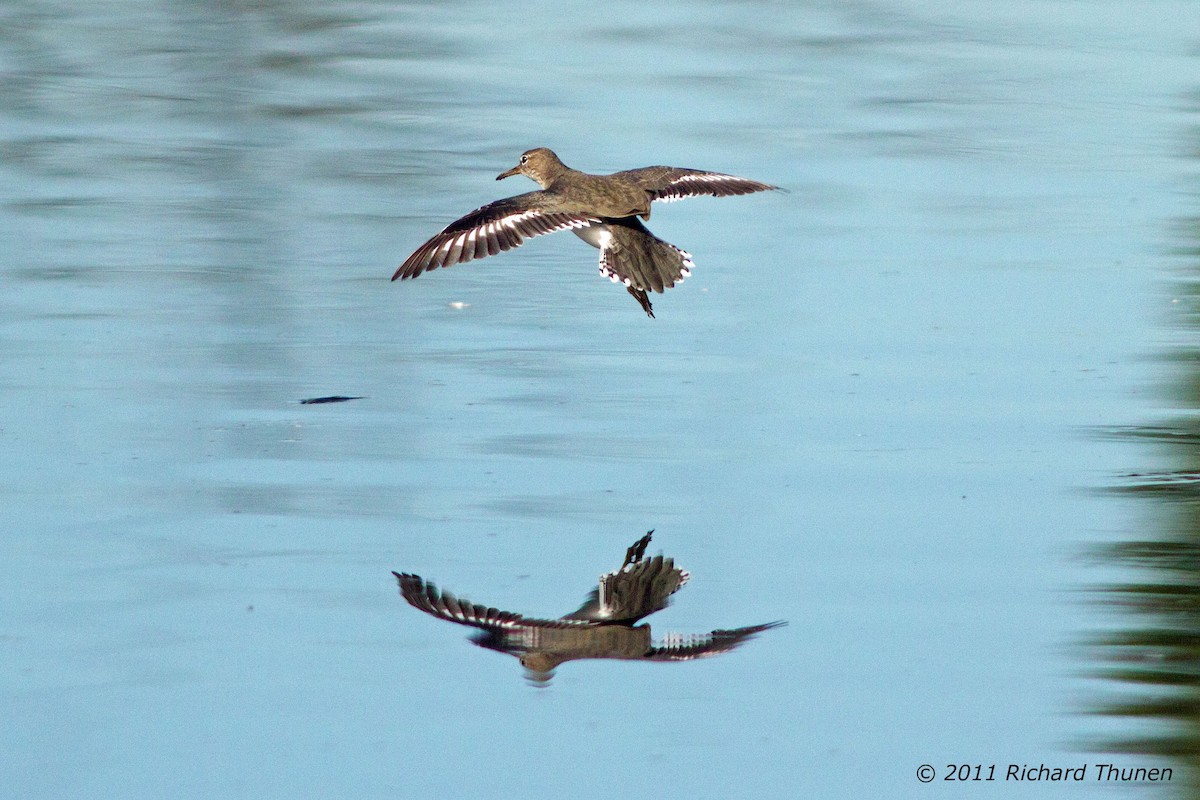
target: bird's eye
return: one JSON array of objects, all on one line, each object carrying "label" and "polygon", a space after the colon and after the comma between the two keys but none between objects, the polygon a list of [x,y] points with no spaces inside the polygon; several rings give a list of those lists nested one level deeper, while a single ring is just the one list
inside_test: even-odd
[{"label": "bird's eye", "polygon": [[528,159],[528,155],[522,155],[521,160],[520,158],[520,163],[523,164],[527,163]]}]

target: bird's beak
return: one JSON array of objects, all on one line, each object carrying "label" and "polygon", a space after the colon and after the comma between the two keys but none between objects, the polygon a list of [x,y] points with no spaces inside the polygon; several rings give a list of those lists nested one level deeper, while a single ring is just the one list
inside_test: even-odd
[{"label": "bird's beak", "polygon": [[519,165],[504,172],[497,176],[497,181],[522,173]]}]

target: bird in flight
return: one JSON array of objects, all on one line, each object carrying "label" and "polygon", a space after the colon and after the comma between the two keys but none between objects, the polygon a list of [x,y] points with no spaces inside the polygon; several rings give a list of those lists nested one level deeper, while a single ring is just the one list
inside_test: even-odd
[{"label": "bird in flight", "polygon": [[653,530],[629,547],[621,568],[600,576],[599,583],[578,610],[557,619],[539,619],[478,604],[439,589],[415,574],[393,572],[399,583],[401,596],[412,606],[434,617],[478,629],[472,640],[476,645],[516,656],[525,668],[528,679],[538,685],[547,685],[561,662],[582,659],[610,659],[676,662],[718,655],[733,650],[758,633],[787,623],[779,621],[733,629],[720,629],[702,634],[668,634],[660,640],[652,639],[649,624],[635,625],[641,619],[668,606],[670,596],[686,583],[690,575],[662,555],[644,558]]},{"label": "bird in flight", "polygon": [[521,173],[538,183],[542,189],[491,202],[457,220],[418,248],[396,271],[391,280],[414,278],[426,271],[462,263],[515,248],[529,238],[567,229],[598,249],[600,274],[624,285],[650,318],[655,316],[647,292],[662,292],[689,275],[694,265],[690,254],[654,236],[640,221],[650,219],[651,203],[704,195],[720,197],[775,190],[780,187],[726,174],[666,166],[653,166],[597,176],[569,168],[548,148],[535,148],[524,153],[516,166],[498,175],[497,181]]}]

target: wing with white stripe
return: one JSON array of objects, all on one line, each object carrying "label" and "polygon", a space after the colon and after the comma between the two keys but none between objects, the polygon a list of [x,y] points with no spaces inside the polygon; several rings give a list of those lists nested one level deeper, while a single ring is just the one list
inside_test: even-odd
[{"label": "wing with white stripe", "polygon": [[425,581],[417,575],[393,572],[398,581],[401,595],[412,606],[426,613],[444,620],[486,630],[515,630],[532,627],[565,627],[576,626],[585,623],[559,620],[548,620],[528,618],[515,613],[473,603],[464,598],[459,598],[447,591],[439,591],[436,585]]},{"label": "wing with white stripe", "polygon": [[775,622],[729,630],[715,630],[706,634],[691,635],[683,634],[667,634],[662,640],[657,641],[645,657],[647,660],[668,661],[683,661],[709,657],[732,651],[757,634],[769,629],[785,625],[781,620]]},{"label": "wing with white stripe", "polygon": [[650,194],[652,200],[671,201],[692,196],[709,196],[720,197],[741,195],[764,191],[778,190],[779,187],[736,176],[699,170],[664,166],[653,166],[615,173],[634,180]]},{"label": "wing with white stripe", "polygon": [[531,192],[487,204],[452,223],[417,249],[396,271],[391,280],[414,278],[423,272],[441,267],[447,267],[492,255],[520,246],[527,239],[561,230],[585,228],[598,221],[578,213],[548,210],[537,207],[543,192]]}]

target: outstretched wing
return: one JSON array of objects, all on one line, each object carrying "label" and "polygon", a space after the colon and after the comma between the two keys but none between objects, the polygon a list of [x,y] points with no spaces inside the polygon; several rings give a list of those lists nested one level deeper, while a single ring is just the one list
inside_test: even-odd
[{"label": "outstretched wing", "polygon": [[620,172],[615,174],[635,181],[650,194],[652,200],[671,201],[691,196],[713,196],[717,197],[732,196],[780,189],[775,186],[732,175],[691,169],[663,166],[652,166]]},{"label": "outstretched wing", "polygon": [[729,630],[715,630],[709,633],[693,635],[669,634],[655,644],[645,656],[646,660],[669,661],[682,661],[713,656],[732,651],[749,639],[766,630],[784,625],[783,620],[769,623]]},{"label": "outstretched wing", "polygon": [[528,618],[521,615],[473,603],[464,598],[459,598],[447,591],[439,591],[436,585],[425,581],[417,575],[393,572],[398,581],[401,594],[410,605],[426,613],[444,620],[486,630],[511,630],[533,627],[565,627],[582,624],[577,622]]},{"label": "outstretched wing", "polygon": [[394,273],[392,280],[413,278],[425,271],[467,262],[517,247],[527,239],[565,229],[585,228],[599,221],[579,213],[541,208],[539,202],[545,194],[536,191],[496,201],[481,207],[452,223],[417,249]]}]

